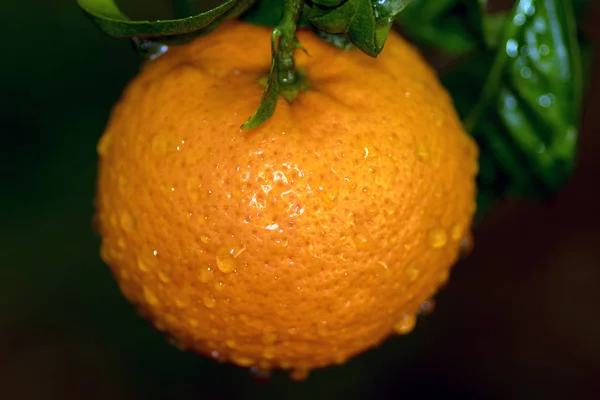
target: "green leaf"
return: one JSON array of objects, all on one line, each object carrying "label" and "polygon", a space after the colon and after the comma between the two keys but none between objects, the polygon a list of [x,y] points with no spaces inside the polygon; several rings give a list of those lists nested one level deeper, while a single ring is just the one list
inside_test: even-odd
[{"label": "green leaf", "polygon": [[477,7],[473,7],[475,0],[414,0],[396,17],[396,22],[400,27],[409,36],[419,44],[437,48],[448,54],[463,54],[473,51],[480,39],[479,24],[476,20],[479,16]]},{"label": "green leaf", "polygon": [[410,0],[347,0],[343,2],[329,1],[311,2],[306,10],[306,17],[315,27],[330,34],[345,34],[354,45],[370,56],[375,57],[380,53],[384,46],[387,35],[397,14],[405,8]]},{"label": "green leaf", "polygon": [[279,29],[275,29],[272,34],[271,42],[272,60],[269,75],[267,79],[265,88],[258,108],[249,120],[244,123],[241,127],[243,129],[250,129],[258,127],[272,116],[276,107],[279,95],[279,65],[276,47],[277,38],[281,36],[281,32]]},{"label": "green leaf", "polygon": [[240,3],[247,9],[254,1],[228,0],[213,9],[197,15],[176,19],[152,21],[133,21],[120,10],[114,0],[77,0],[78,5],[93,22],[105,33],[116,38],[131,38],[136,37],[147,38],[187,34],[198,31],[209,26],[224,16],[235,17],[227,12],[235,10],[238,15],[241,11],[239,5]]},{"label": "green leaf", "polygon": [[498,167],[498,178],[502,175],[507,178],[500,191],[504,194],[539,197],[550,194],[561,188],[570,175],[574,162],[578,132],[577,128],[582,94],[580,55],[572,3],[568,0],[519,0],[506,20],[493,65],[486,80],[481,97],[465,120],[465,126],[475,136],[482,147],[490,151],[481,157],[491,157]]}]

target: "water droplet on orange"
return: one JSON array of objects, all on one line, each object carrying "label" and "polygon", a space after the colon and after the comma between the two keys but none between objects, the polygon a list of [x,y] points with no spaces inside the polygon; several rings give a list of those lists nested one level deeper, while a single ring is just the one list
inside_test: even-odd
[{"label": "water droplet on orange", "polygon": [[127,211],[121,213],[120,218],[120,225],[123,230],[127,232],[131,232],[134,230],[135,226],[135,222],[133,218]]},{"label": "water droplet on orange", "polygon": [[416,147],[415,151],[418,158],[420,160],[424,162],[428,162],[430,159],[430,155],[429,150],[424,142],[419,142]]},{"label": "water droplet on orange", "polygon": [[100,139],[97,145],[97,154],[102,157],[107,155],[111,145],[112,145],[113,139],[113,134],[111,133],[105,133]]},{"label": "water droplet on orange", "polygon": [[432,229],[429,233],[429,242],[432,247],[438,249],[436,248],[441,248],[445,246],[447,242],[447,235],[446,233],[443,229],[439,228],[435,228],[437,229]]},{"label": "water droplet on orange", "polygon": [[218,250],[216,258],[217,268],[222,272],[226,274],[234,271],[237,267],[237,262],[233,254],[233,250],[227,247],[223,247]]},{"label": "water droplet on orange", "polygon": [[148,272],[154,269],[158,265],[157,252],[153,250],[145,248],[142,252],[138,258],[137,261],[138,268],[143,272]]},{"label": "water droplet on orange", "polygon": [[393,327],[394,331],[398,334],[407,334],[411,332],[414,328],[416,324],[416,318],[414,314],[405,314],[395,323]]},{"label": "water droplet on orange", "polygon": [[263,331],[262,340],[263,344],[267,345],[271,345],[275,343],[277,339],[277,334],[269,330],[265,330]]},{"label": "water droplet on orange", "polygon": [[455,224],[452,228],[451,232],[451,236],[452,240],[457,241],[459,241],[463,236],[463,230],[464,232],[463,225],[461,224]]},{"label": "water droplet on orange", "polygon": [[291,371],[289,375],[292,380],[297,381],[303,381],[307,379],[310,371],[307,369],[295,369]]},{"label": "water droplet on orange", "polygon": [[256,363],[257,362],[253,359],[249,357],[241,355],[236,354],[232,354],[231,357],[231,361],[236,364],[242,367],[249,367]]},{"label": "water droplet on orange", "polygon": [[143,287],[143,291],[144,297],[147,302],[149,305],[154,306],[158,305],[159,303],[158,297],[156,295],[149,287],[144,285]]},{"label": "water droplet on orange", "polygon": [[158,273],[159,280],[165,284],[170,282],[170,278],[165,272],[161,271],[160,271]]},{"label": "water droplet on orange", "polygon": [[202,298],[203,302],[206,307],[210,309],[215,307],[216,303],[216,299],[214,297],[211,292],[208,291],[203,293]]},{"label": "water droplet on orange", "polygon": [[420,272],[418,268],[414,265],[410,265],[406,268],[405,273],[408,279],[411,283],[416,281],[419,277],[420,276]]}]

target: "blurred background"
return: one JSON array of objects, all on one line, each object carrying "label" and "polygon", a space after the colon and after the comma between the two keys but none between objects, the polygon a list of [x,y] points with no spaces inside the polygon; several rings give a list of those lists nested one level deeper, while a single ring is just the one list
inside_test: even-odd
[{"label": "blurred background", "polygon": [[[108,270],[99,259],[99,240],[91,228],[96,169],[96,144],[111,108],[127,81],[136,73],[139,63],[128,42],[110,39],[98,31],[83,15],[73,0],[3,0],[0,9],[0,138],[0,397],[4,399],[95,399],[330,398],[591,399],[600,399],[600,216],[598,196],[600,185],[600,104],[600,70],[595,68],[583,116],[578,167],[568,186],[550,202],[541,205],[509,200],[495,208],[475,230],[475,251],[455,267],[449,284],[437,297],[436,312],[421,319],[411,336],[397,337],[339,367],[314,371],[306,382],[296,383],[277,372],[267,384],[254,381],[247,371],[177,350],[143,321],[121,295]],[[595,54],[600,54],[600,4],[596,4],[585,25],[593,40]]]}]

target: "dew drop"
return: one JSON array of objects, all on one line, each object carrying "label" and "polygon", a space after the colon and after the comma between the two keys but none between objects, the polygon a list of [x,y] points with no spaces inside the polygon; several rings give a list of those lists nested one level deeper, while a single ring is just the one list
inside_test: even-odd
[{"label": "dew drop", "polygon": [[212,293],[207,291],[203,293],[202,298],[204,304],[207,308],[211,309],[215,307],[216,303],[216,301]]},{"label": "dew drop", "polygon": [[237,262],[233,255],[233,249],[225,248],[225,247],[218,250],[216,258],[217,268],[222,272],[226,274],[234,271],[237,267]]},{"label": "dew drop", "polygon": [[447,237],[446,233],[443,229],[439,228],[438,228],[431,230],[429,234],[429,241],[430,245],[434,248],[441,248],[445,246],[447,242]]},{"label": "dew drop", "polygon": [[419,277],[420,276],[420,272],[418,268],[414,265],[410,265],[405,271],[405,273],[408,279],[411,283],[416,281]]},{"label": "dew drop", "polygon": [[289,377],[293,380],[299,382],[299,381],[303,381],[307,379],[309,375],[309,370],[307,369],[295,369],[290,372]]},{"label": "dew drop", "polygon": [[393,328],[396,333],[402,335],[410,333],[414,328],[416,323],[416,319],[415,315],[411,314],[405,314],[394,324]]},{"label": "dew drop", "polygon": [[417,144],[415,151],[418,158],[420,160],[424,162],[428,162],[430,159],[430,154],[428,149],[425,143],[421,142]]},{"label": "dew drop", "polygon": [[198,278],[202,283],[207,283],[213,279],[214,275],[214,269],[209,266],[204,266],[206,267],[201,267],[200,272]]},{"label": "dew drop", "polygon": [[159,301],[156,295],[148,286],[144,285],[143,287],[143,291],[144,297],[148,304],[152,306],[155,306],[159,304]]},{"label": "dew drop", "polygon": [[419,313],[422,315],[428,315],[432,313],[434,311],[435,307],[435,300],[431,299],[429,299],[422,303],[420,307]]},{"label": "dew drop", "polygon": [[352,240],[358,250],[366,250],[370,247],[373,240],[370,234],[366,228],[362,227],[358,227],[354,226],[354,233],[352,237]]},{"label": "dew drop", "polygon": [[202,235],[201,234],[200,239],[203,244],[209,244],[211,240],[210,236],[206,235]]},{"label": "dew drop", "polygon": [[262,366],[264,365],[259,366],[255,365],[250,368],[250,374],[253,379],[260,381],[266,381],[270,378],[271,372],[268,366]]},{"label": "dew drop", "polygon": [[141,255],[138,258],[137,263],[138,267],[141,271],[146,273],[150,271],[155,268],[158,263],[157,254],[159,254],[155,251],[149,250],[143,250]]},{"label": "dew drop", "polygon": [[97,154],[102,157],[106,156],[113,141],[113,134],[111,133],[105,133],[100,139],[97,145]]},{"label": "dew drop", "polygon": [[297,333],[297,328],[294,326],[293,326],[288,329],[288,333],[291,335],[296,335]]},{"label": "dew drop", "polygon": [[133,231],[135,227],[135,223],[133,218],[127,211],[121,213],[120,218],[120,225],[123,230],[127,232],[131,232]]},{"label": "dew drop", "polygon": [[455,224],[452,228],[451,232],[451,236],[452,240],[456,241],[460,240],[463,235],[463,231],[464,231],[463,225],[459,224]]},{"label": "dew drop", "polygon": [[158,274],[159,280],[164,283],[166,284],[170,282],[171,281],[169,276],[165,273],[163,271],[159,271]]},{"label": "dew drop", "polygon": [[266,331],[263,331],[262,340],[263,344],[267,345],[271,345],[275,343],[277,339],[277,334],[276,334],[273,332],[268,330],[264,330]]},{"label": "dew drop", "polygon": [[236,364],[242,367],[249,367],[255,364],[257,362],[253,359],[242,355],[235,354],[231,354],[231,361]]}]

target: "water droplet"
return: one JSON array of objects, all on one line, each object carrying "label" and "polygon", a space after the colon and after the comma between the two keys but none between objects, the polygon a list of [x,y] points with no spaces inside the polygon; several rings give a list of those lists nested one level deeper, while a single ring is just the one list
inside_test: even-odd
[{"label": "water droplet", "polygon": [[415,151],[418,158],[420,160],[424,162],[428,162],[430,158],[430,154],[428,149],[425,143],[421,142],[417,144]]},{"label": "water droplet", "polygon": [[463,258],[467,257],[472,251],[474,246],[473,247],[473,242],[472,235],[469,234],[461,240],[459,250],[459,255],[462,259]]},{"label": "water droplet", "polygon": [[337,181],[337,177],[332,173],[326,177],[328,179],[312,179],[310,183],[311,189],[316,193],[319,198],[329,208],[333,208],[336,204],[338,199],[340,187]]},{"label": "water droplet", "polygon": [[211,357],[215,359],[218,359],[220,354],[219,353],[218,351],[214,350],[211,353]]},{"label": "water droplet", "polygon": [[208,291],[203,293],[202,298],[203,302],[206,307],[210,309],[215,307],[216,303],[216,299],[214,297],[211,292]]},{"label": "water droplet", "polygon": [[532,75],[532,70],[528,67],[522,67],[520,71],[520,75],[525,79],[530,79]]},{"label": "water droplet", "polygon": [[520,13],[517,13],[513,19],[513,24],[516,26],[521,26],[526,22],[526,18],[524,14]]},{"label": "water droplet", "polygon": [[143,291],[144,297],[148,304],[152,306],[155,306],[159,304],[159,300],[155,294],[148,286],[144,285],[143,287]]},{"label": "water droplet", "polygon": [[271,345],[275,343],[277,339],[277,334],[271,331],[267,330],[265,330],[264,332],[263,330],[262,340],[263,344],[267,345]]},{"label": "water droplet", "polygon": [[365,227],[361,227],[355,226],[354,229],[354,233],[352,237],[352,240],[358,250],[366,250],[370,247],[373,240],[369,232]]},{"label": "water droplet", "polygon": [[462,224],[455,224],[452,228],[451,232],[451,236],[452,240],[457,241],[461,239],[462,238],[464,229]]},{"label": "water droplet", "polygon": [[97,154],[102,157],[106,156],[107,155],[111,145],[112,145],[113,139],[113,134],[111,133],[105,133],[100,139],[97,145]]},{"label": "water droplet", "polygon": [[214,278],[214,269],[209,266],[204,266],[206,267],[201,267],[200,272],[198,277],[201,283],[207,283]]},{"label": "water droplet", "polygon": [[310,371],[307,369],[295,369],[291,371],[289,375],[291,379],[298,382],[299,381],[303,381],[307,379]]},{"label": "water droplet", "polygon": [[394,324],[393,328],[396,333],[402,335],[410,333],[414,329],[416,322],[416,318],[414,314],[405,314]]},{"label": "water droplet", "polygon": [[120,220],[120,225],[123,230],[127,232],[129,232],[133,231],[135,227],[135,223],[133,218],[127,211],[121,213]]},{"label": "water droplet", "polygon": [[430,299],[428,300],[427,300],[421,305],[419,313],[422,315],[426,315],[430,314],[434,311],[435,307],[435,300],[431,299]]},{"label": "water droplet", "polygon": [[430,245],[434,248],[441,248],[445,246],[447,242],[447,237],[446,233],[443,229],[439,228],[438,228],[431,230],[429,234],[429,241]]},{"label": "water droplet", "polygon": [[201,242],[205,244],[209,244],[211,240],[210,236],[206,235],[201,235],[200,238]]},{"label": "water droplet", "polygon": [[170,282],[170,278],[165,272],[161,271],[160,271],[158,273],[159,280],[165,284]]},{"label": "water droplet", "polygon": [[539,105],[545,108],[547,108],[551,106],[553,102],[553,96],[550,94],[546,94],[539,97],[538,100]]},{"label": "water droplet", "polygon": [[515,39],[511,39],[506,42],[506,53],[511,57],[516,57],[518,54],[518,43]]},{"label": "water droplet", "polygon": [[154,250],[145,249],[142,252],[137,261],[138,268],[143,272],[148,272],[155,268],[158,263],[157,255],[158,253]]},{"label": "water droplet", "polygon": [[218,250],[216,258],[216,261],[218,269],[225,274],[233,272],[237,267],[237,262],[233,254],[234,250],[229,248],[224,247]]},{"label": "water droplet", "polygon": [[249,367],[255,364],[257,362],[253,359],[242,355],[235,354],[231,354],[231,361],[236,364],[242,367]]},{"label": "water droplet", "polygon": [[539,53],[544,56],[545,56],[549,55],[550,51],[549,45],[543,44],[539,46]]},{"label": "water droplet", "polygon": [[297,332],[297,328],[294,326],[293,326],[288,329],[288,333],[291,335],[296,335]]},{"label": "water droplet", "polygon": [[253,379],[263,382],[268,380],[270,378],[271,372],[269,368],[265,366],[259,366],[255,365],[250,368],[250,374]]},{"label": "water droplet", "polygon": [[419,277],[420,276],[420,272],[418,268],[414,265],[410,265],[406,268],[405,273],[408,279],[411,283],[416,281]]}]

